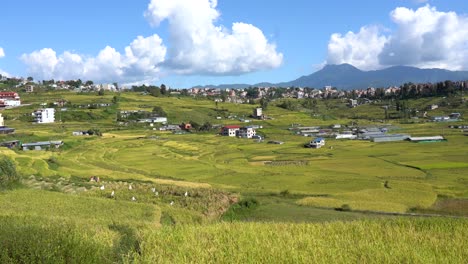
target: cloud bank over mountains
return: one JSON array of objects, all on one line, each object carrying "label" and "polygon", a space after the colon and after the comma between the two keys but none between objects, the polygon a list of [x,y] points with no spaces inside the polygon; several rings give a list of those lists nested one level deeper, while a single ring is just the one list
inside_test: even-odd
[{"label": "cloud bank over mountains", "polygon": [[327,62],[329,64],[337,64],[348,63],[365,70],[379,69],[391,66],[402,65],[423,68],[440,68],[452,70],[468,69],[468,17],[459,15],[454,12],[440,12],[434,7],[427,5],[414,10],[399,6],[389,14],[397,29],[391,32],[381,27],[373,25],[363,26],[358,33],[350,32],[343,35],[338,33],[333,34],[329,40]]},{"label": "cloud bank over mountains", "polygon": [[283,55],[276,51],[276,46],[268,40],[260,29],[250,24],[239,22],[233,24],[231,29],[216,24],[220,14],[217,8],[217,0],[151,0],[145,13],[145,17],[153,27],[158,27],[162,21],[167,20],[169,27],[169,39],[164,41],[156,34],[148,37],[139,36],[121,53],[112,47],[107,46],[99,52],[97,56],[88,56],[69,51],[59,54],[51,48],[46,48],[22,55],[21,60],[26,64],[28,73],[38,79],[82,79],[100,81],[139,82],[150,82],[158,79],[162,72],[181,74],[234,75],[279,67],[283,59]]}]

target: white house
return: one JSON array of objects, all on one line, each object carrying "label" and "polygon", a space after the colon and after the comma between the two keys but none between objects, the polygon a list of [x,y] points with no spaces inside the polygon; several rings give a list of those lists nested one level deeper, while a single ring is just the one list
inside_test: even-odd
[{"label": "white house", "polygon": [[54,123],[55,121],[55,109],[53,108],[46,108],[44,109],[40,109],[33,112],[32,115],[36,123]]},{"label": "white house", "polygon": [[226,126],[222,127],[221,131],[221,135],[226,136],[235,137],[237,135],[237,131],[241,130],[240,129],[240,126],[234,125],[229,125],[231,126]]},{"label": "white house", "polygon": [[151,118],[153,123],[167,123],[168,121],[167,117],[153,117]]},{"label": "white house", "polygon": [[116,89],[115,85],[111,84],[101,84],[100,87],[101,85],[101,89],[111,91],[115,91]]},{"label": "white house", "polygon": [[243,138],[251,138],[256,135],[256,132],[254,128],[250,126],[246,126],[248,127],[243,127],[238,130],[237,135],[238,137]]},{"label": "white house", "polygon": [[34,86],[32,85],[26,85],[25,89],[27,93],[31,93],[34,92]]},{"label": "white house", "polygon": [[4,125],[4,119],[1,113],[0,116],[0,127],[3,127]]},{"label": "white house", "polygon": [[306,144],[305,147],[314,148],[318,148],[316,149],[320,148],[325,145],[325,139],[320,137],[318,138],[313,139],[315,140],[310,141],[310,143]]},{"label": "white house", "polygon": [[7,106],[20,106],[21,104],[20,98],[18,93],[14,92],[0,92],[0,106],[6,107]]}]

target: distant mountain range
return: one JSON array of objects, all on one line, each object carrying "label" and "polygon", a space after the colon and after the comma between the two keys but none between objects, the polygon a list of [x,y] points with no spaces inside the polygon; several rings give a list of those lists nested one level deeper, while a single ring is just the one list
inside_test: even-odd
[{"label": "distant mountain range", "polygon": [[293,81],[274,84],[270,83],[260,83],[251,85],[247,84],[232,84],[197,86],[193,88],[201,88],[210,87],[222,89],[231,88],[237,89],[257,86],[258,87],[272,86],[283,87],[294,86],[301,87],[322,88],[325,86],[331,86],[346,90],[357,89],[364,89],[370,87],[378,87],[399,86],[407,82],[420,83],[425,83],[429,82],[433,83],[448,80],[455,81],[468,80],[468,71],[452,71],[441,69],[420,69],[415,67],[401,66],[396,66],[380,70],[367,71],[363,71],[349,64],[341,64],[339,65],[327,65],[322,69],[309,75],[301,77]]}]

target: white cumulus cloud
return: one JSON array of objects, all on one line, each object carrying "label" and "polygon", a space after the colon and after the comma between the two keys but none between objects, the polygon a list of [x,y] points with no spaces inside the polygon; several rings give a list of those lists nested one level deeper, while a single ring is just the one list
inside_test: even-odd
[{"label": "white cumulus cloud", "polygon": [[468,69],[468,17],[452,12],[442,12],[433,7],[426,5],[415,10],[403,7],[396,8],[390,14],[392,20],[396,25],[396,30],[389,33],[375,27],[362,27],[359,33],[350,32],[343,36],[339,34],[333,34],[329,40],[327,63],[333,64],[340,63],[349,63],[364,69],[375,69],[397,65],[405,65],[426,68],[442,68],[454,70]]},{"label": "white cumulus cloud", "polygon": [[158,26],[162,21],[167,20],[169,25],[170,43],[167,60],[165,64],[168,68],[182,74],[212,74],[217,75],[238,74],[278,67],[282,64],[283,55],[276,51],[276,46],[269,42],[261,30],[253,25],[240,22],[234,23],[230,29],[215,23],[221,15],[217,9],[217,1],[213,0],[152,0],[148,6],[145,16],[153,26]]},{"label": "white cumulus cloud", "polygon": [[27,54],[22,54],[21,59],[27,66],[28,70],[28,74],[35,76],[36,79],[79,79],[99,81],[121,81],[125,82],[139,80],[151,80],[155,78],[160,69],[159,65],[163,62],[166,54],[166,47],[162,44],[162,40],[157,34],[146,38],[141,36],[137,37],[130,45],[125,48],[125,53],[122,54],[110,46],[107,46],[99,52],[97,56],[93,57],[89,57],[68,51],[66,51],[59,55],[52,49],[46,48]]},{"label": "white cumulus cloud", "polygon": [[114,81],[130,83],[146,83],[156,80],[160,75],[173,73],[182,74],[233,75],[278,67],[282,63],[283,55],[276,51],[276,46],[268,40],[260,29],[250,24],[240,22],[234,23],[230,29],[215,24],[220,15],[216,0],[151,0],[144,15],[152,26],[159,26],[162,21],[167,20],[169,27],[169,49],[163,44],[163,40],[156,34],[149,37],[139,36],[121,52],[112,47],[107,46],[94,56],[83,55],[70,51],[66,51],[59,54],[53,49],[49,48],[40,49],[21,56],[21,60],[25,63],[29,74],[37,79],[81,79],[99,81]]},{"label": "white cumulus cloud", "polygon": [[378,56],[382,50],[385,44],[388,40],[386,36],[381,35],[379,27],[375,26],[366,26],[361,28],[358,33],[351,32],[351,31],[343,35],[336,33],[331,36],[328,46],[328,53],[327,64],[337,64],[348,63],[365,70],[379,68],[379,63]]}]

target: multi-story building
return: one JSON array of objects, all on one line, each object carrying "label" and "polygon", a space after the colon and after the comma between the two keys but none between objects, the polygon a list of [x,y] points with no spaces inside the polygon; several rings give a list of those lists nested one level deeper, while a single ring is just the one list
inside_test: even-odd
[{"label": "multi-story building", "polygon": [[16,106],[20,106],[21,105],[20,96],[15,92],[0,92],[0,107]]},{"label": "multi-story building", "polygon": [[240,126],[234,125],[228,125],[230,126],[226,126],[222,127],[221,131],[221,135],[226,136],[235,137],[237,135],[237,131],[241,130],[240,129]]},{"label": "multi-story building", "polygon": [[251,138],[256,135],[256,132],[254,128],[250,126],[246,126],[239,129],[237,133],[237,136],[241,138]]},{"label": "multi-story building", "polygon": [[44,109],[40,109],[33,112],[32,115],[36,123],[54,123],[55,121],[55,109],[53,108],[46,108]]}]

